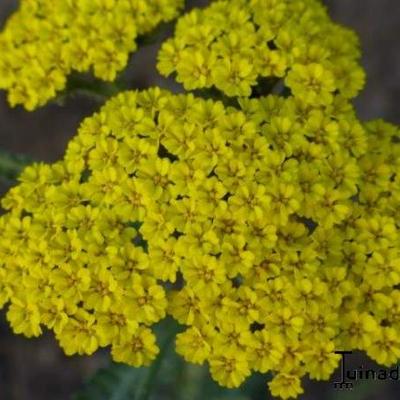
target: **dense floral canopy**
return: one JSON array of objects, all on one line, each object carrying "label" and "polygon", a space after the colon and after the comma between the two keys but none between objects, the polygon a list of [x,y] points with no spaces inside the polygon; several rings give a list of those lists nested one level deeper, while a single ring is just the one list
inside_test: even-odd
[{"label": "dense floral canopy", "polygon": [[331,102],[333,94],[337,92],[347,98],[353,98],[364,85],[364,72],[358,64],[360,53],[357,36],[351,31],[332,22],[320,0],[223,0],[214,2],[206,9],[195,9],[178,20],[174,37],[164,42],[159,54],[158,70],[165,75],[176,74],[177,81],[183,83],[186,90],[216,88],[229,96],[249,96],[263,84],[271,85],[282,79],[295,95],[299,95],[310,104],[327,104]]},{"label": "dense floral canopy", "polygon": [[[362,350],[381,365],[390,365],[400,359],[400,227],[397,219],[400,202],[400,142],[398,128],[381,120],[360,122],[350,102],[364,84],[364,73],[358,64],[359,52],[356,35],[330,21],[323,6],[316,0],[213,1],[209,7],[193,10],[178,20],[174,37],[163,43],[158,58],[158,69],[165,75],[174,74],[186,89],[196,93],[175,94],[157,88],[141,91],[124,91],[106,102],[98,112],[83,121],[76,136],[69,142],[64,158],[53,164],[37,163],[27,167],[2,201],[0,256],[0,306],[7,306],[7,318],[13,330],[29,337],[41,335],[43,329],[52,329],[65,354],[91,354],[101,347],[110,347],[113,360],[136,366],[149,365],[160,352],[153,326],[170,315],[185,329],[176,336],[176,349],[188,362],[208,365],[213,379],[226,388],[239,387],[252,372],[273,373],[268,385],[273,395],[285,399],[302,393],[301,378],[328,379],[340,362],[335,350]],[[9,90],[9,102],[31,109],[45,103],[64,87],[68,73],[93,68],[96,77],[112,81],[135,47],[136,36],[152,29],[157,23],[174,17],[182,1],[80,0],[74,8],[69,0],[60,1],[52,12],[51,1],[25,1],[0,35],[0,86]],[[33,24],[33,33],[28,34],[28,22]]]},{"label": "dense floral canopy", "polygon": [[400,277],[399,231],[396,218],[399,198],[399,147],[391,143],[398,130],[378,120],[362,127],[350,107],[344,111],[331,107],[306,107],[295,99],[272,96],[243,101],[239,109],[214,101],[152,89],[144,92],[125,92],[110,100],[99,112],[83,121],[77,136],[70,142],[64,159],[52,165],[38,164],[26,168],[18,184],[2,201],[7,212],[0,221],[4,239],[0,242],[2,287],[2,303],[10,301],[7,316],[14,331],[29,336],[40,335],[43,326],[52,329],[67,354],[92,354],[98,347],[111,345],[112,358],[136,366],[149,364],[158,352],[151,326],[168,314],[188,328],[177,336],[177,350],[190,363],[208,362],[213,378],[225,387],[237,387],[253,371],[277,373],[269,385],[273,394],[288,397],[301,392],[300,379],[305,373],[316,379],[327,379],[339,363],[333,349],[363,349],[380,364],[392,364],[400,354],[400,309],[398,305]]},{"label": "dense floral canopy", "polygon": [[29,111],[45,104],[66,86],[67,78],[72,71],[85,72],[93,69],[95,77],[108,81],[113,81],[118,73],[127,65],[129,54],[136,50],[136,38],[149,32],[161,22],[172,20],[183,6],[183,0],[21,0],[20,7],[9,19],[4,30],[0,35],[0,89],[8,89],[8,100],[12,106],[21,104]]}]

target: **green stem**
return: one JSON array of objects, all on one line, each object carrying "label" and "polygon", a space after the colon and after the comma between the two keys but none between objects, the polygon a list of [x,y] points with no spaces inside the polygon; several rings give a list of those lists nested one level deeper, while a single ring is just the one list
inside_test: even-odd
[{"label": "green stem", "polygon": [[165,328],[168,332],[163,342],[160,346],[160,352],[157,358],[153,363],[150,368],[149,372],[143,385],[143,388],[141,392],[138,396],[137,400],[148,400],[150,397],[155,386],[155,381],[166,355],[167,355],[170,345],[175,337],[179,329],[180,329],[175,322],[176,321],[171,321]]},{"label": "green stem", "polygon": [[194,95],[198,97],[200,97],[207,100],[211,99],[215,101],[220,101],[227,107],[229,106],[238,108],[237,98],[233,97],[229,97],[224,94],[224,93],[213,87],[212,88],[198,89],[193,91]]},{"label": "green stem", "polygon": [[123,84],[117,80],[113,82],[105,82],[94,78],[87,74],[72,74],[68,79],[67,86],[64,91],[59,94],[54,101],[62,106],[66,99],[71,96],[82,95],[87,96],[101,103],[105,102],[107,99],[126,89]]}]

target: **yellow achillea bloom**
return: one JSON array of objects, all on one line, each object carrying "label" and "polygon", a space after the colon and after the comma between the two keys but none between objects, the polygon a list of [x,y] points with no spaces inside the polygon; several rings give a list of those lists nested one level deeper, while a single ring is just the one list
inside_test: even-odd
[{"label": "yellow achillea bloom", "polygon": [[241,101],[240,108],[229,107],[215,101],[153,89],[141,92],[125,92],[108,101],[100,111],[83,121],[75,138],[69,143],[64,159],[52,165],[38,164],[27,167],[1,204],[7,212],[0,217],[3,238],[0,242],[1,305],[8,304],[7,318],[14,332],[37,337],[45,327],[53,331],[66,354],[90,354],[100,347],[110,346],[114,360],[137,366],[150,364],[159,352],[152,326],[169,314],[187,329],[177,335],[176,349],[189,363],[208,364],[213,378],[222,386],[237,387],[254,371],[275,375],[268,385],[273,395],[286,399],[302,393],[301,380],[306,374],[315,379],[328,379],[340,361],[334,349],[360,349],[385,366],[397,361],[400,355],[399,332],[400,235],[397,217],[400,198],[399,183],[400,176],[398,128],[379,120],[362,125],[350,107],[319,103],[311,108],[292,96],[285,98],[271,96]]},{"label": "yellow achillea bloom", "polygon": [[269,88],[281,79],[294,95],[309,104],[330,104],[335,93],[347,98],[355,97],[364,84],[364,73],[358,62],[360,52],[356,35],[352,32],[332,22],[327,14],[326,10],[319,0],[217,0],[204,9],[195,9],[178,20],[174,37],[164,42],[158,56],[158,69],[163,75],[168,76],[174,73],[178,82],[182,83],[186,90],[216,88],[228,96],[248,97],[257,94],[260,85],[266,84]]},{"label": "yellow achillea bloom", "polygon": [[0,88],[7,90],[9,103],[13,106],[21,104],[29,111],[43,105],[65,87],[67,77],[72,71],[85,72],[93,69],[95,77],[108,81],[114,80],[117,73],[127,65],[128,57],[136,48],[136,38],[150,31],[161,22],[170,20],[177,16],[178,11],[183,5],[183,0],[30,0],[21,0],[20,7],[8,20],[4,29],[0,34]]}]

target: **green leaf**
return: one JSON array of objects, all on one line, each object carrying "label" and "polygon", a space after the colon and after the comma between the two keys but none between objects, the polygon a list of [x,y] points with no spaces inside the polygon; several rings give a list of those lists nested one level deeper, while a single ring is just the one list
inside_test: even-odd
[{"label": "green leaf", "polygon": [[[160,347],[160,352],[156,360],[148,367],[135,368],[127,365],[112,362],[107,368],[100,369],[84,386],[82,390],[73,396],[72,400],[149,400],[158,387],[157,383],[160,378],[160,371],[163,368],[177,372],[176,366],[176,362],[174,352],[170,345],[176,334],[180,328],[174,320],[167,318],[155,326],[154,331],[155,329]],[[168,375],[168,373],[163,373],[163,375]]]},{"label": "green leaf", "polygon": [[3,150],[0,150],[0,195],[2,195],[17,183],[17,179],[20,174],[25,167],[34,162],[28,156],[16,154],[9,153]]},{"label": "green leaf", "polygon": [[74,400],[127,400],[134,389],[143,378],[144,373],[143,368],[136,369],[126,365],[113,363],[108,368],[100,369],[90,380],[85,386],[84,389],[73,397]]},{"label": "green leaf", "polygon": [[7,181],[10,181],[7,183],[12,183],[12,181],[15,181],[18,176],[24,168],[28,165],[34,161],[28,157],[24,155],[16,154],[9,153],[3,150],[0,150],[0,176]]}]

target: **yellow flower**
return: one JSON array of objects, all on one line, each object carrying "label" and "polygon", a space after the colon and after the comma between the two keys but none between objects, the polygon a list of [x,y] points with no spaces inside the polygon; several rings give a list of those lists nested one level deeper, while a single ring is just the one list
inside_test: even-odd
[{"label": "yellow flower", "polygon": [[364,73],[358,62],[360,56],[359,43],[353,33],[333,23],[320,3],[312,0],[303,1],[294,0],[289,3],[281,1],[270,1],[266,4],[263,0],[246,2],[242,0],[220,0],[212,2],[208,7],[193,10],[180,18],[176,26],[174,37],[163,43],[158,55],[158,69],[166,77],[176,72],[176,78],[187,90],[216,88],[229,97],[249,97],[257,92],[259,82],[273,87],[281,77],[297,98],[310,105],[327,105],[333,103],[333,97],[339,95],[347,99],[355,96],[364,84]]},{"label": "yellow flower", "polygon": [[205,360],[209,357],[211,350],[211,338],[213,334],[211,328],[206,325],[199,330],[198,328],[194,327],[188,329],[182,333],[179,333],[176,338],[176,351],[180,354],[189,362],[197,364],[203,364]]},{"label": "yellow flower", "polygon": [[167,240],[161,240],[155,241],[150,245],[148,250],[149,254],[149,260],[151,260],[150,269],[153,273],[155,277],[164,281],[169,281],[173,283],[176,281],[176,277],[181,261],[181,256],[177,252],[177,242],[176,238],[170,238]]},{"label": "yellow flower", "polygon": [[156,342],[156,338],[150,329],[140,326],[133,334],[131,333],[127,334],[112,345],[111,353],[113,358],[116,362],[122,362],[135,367],[147,366],[155,359],[159,352]]},{"label": "yellow flower", "polygon": [[343,350],[347,345],[354,349],[368,349],[374,339],[381,329],[372,315],[365,312],[361,313],[352,310],[345,315],[340,316],[340,323],[343,333],[341,336],[341,346]]},{"label": "yellow flower", "polygon": [[279,334],[284,335],[291,339],[296,338],[301,331],[304,324],[304,319],[299,315],[288,307],[283,308],[275,311],[266,316],[264,320],[268,329],[275,333]]},{"label": "yellow flower", "polygon": [[213,256],[193,254],[191,260],[186,260],[182,262],[181,269],[184,278],[190,287],[197,292],[208,291],[219,293],[219,286],[227,279],[224,262],[222,258],[219,260]]},{"label": "yellow flower", "polygon": [[187,90],[191,90],[205,87],[207,88],[211,86],[212,82],[211,76],[215,61],[215,57],[212,53],[205,51],[185,51],[179,56],[176,67],[179,75],[178,81],[184,84],[184,88]]},{"label": "yellow flower", "polygon": [[381,365],[390,366],[394,364],[398,360],[400,356],[400,342],[398,336],[394,328],[388,327],[383,327],[379,330],[378,330],[374,336],[370,347],[367,348],[367,353],[370,357]]},{"label": "yellow flower", "polygon": [[335,346],[334,342],[330,341],[330,342],[319,341],[311,343],[311,349],[305,352],[304,362],[311,378],[318,380],[327,380],[332,374],[339,364],[341,357],[339,354],[335,354]]},{"label": "yellow flower", "polygon": [[336,88],[334,79],[332,73],[327,70],[320,64],[313,63],[305,66],[297,64],[294,65],[288,74],[286,79],[286,83],[292,91],[294,96],[301,98],[304,101],[313,105],[328,104],[332,102],[333,98],[332,94]]},{"label": "yellow flower", "polygon": [[268,372],[268,371],[277,369],[283,353],[284,352],[283,337],[272,333],[268,329],[263,329],[254,333],[254,348],[250,354],[250,362],[253,366],[254,370],[264,373]]},{"label": "yellow flower", "polygon": [[87,308],[102,311],[107,311],[113,302],[117,301],[122,294],[122,290],[118,290],[118,285],[112,274],[108,269],[99,267],[94,270],[91,278],[90,285],[85,295],[85,304]]},{"label": "yellow flower", "polygon": [[130,290],[125,297],[125,301],[130,304],[129,311],[129,315],[134,319],[141,323],[148,325],[157,322],[165,316],[165,311],[167,304],[164,289],[158,284],[154,278],[141,275],[136,273],[132,275],[131,283],[126,286]]},{"label": "yellow flower", "polygon": [[[330,105],[308,103],[293,97],[272,96],[240,100],[230,105],[189,95],[174,95],[156,88],[143,92],[125,92],[110,100],[99,112],[85,120],[67,150],[65,158],[52,165],[36,164],[23,170],[18,184],[2,200],[5,211],[0,220],[3,238],[0,242],[0,304],[8,307],[7,318],[14,332],[37,337],[44,327],[53,331],[66,354],[91,354],[100,347],[111,346],[112,359],[135,366],[149,365],[159,352],[151,326],[170,316],[186,327],[177,337],[176,349],[189,363],[208,364],[214,380],[225,387],[238,387],[253,371],[275,374],[269,385],[273,395],[288,398],[302,394],[300,378],[329,379],[338,362],[337,349],[362,350],[384,365],[394,364],[400,355],[397,333],[400,328],[399,292],[400,258],[397,213],[400,198],[397,130],[381,121],[362,126],[349,106],[335,94]],[[287,62],[299,57],[305,46],[283,30],[276,41],[280,51],[290,52]],[[278,1],[269,18],[273,27],[280,24],[287,10],[302,12],[302,7]],[[241,20],[245,31],[252,32],[249,15],[240,6],[231,10],[237,20],[221,21],[221,28]],[[218,52],[236,48],[241,39],[232,35],[217,46]],[[309,61],[328,55],[312,46],[303,57]],[[213,33],[207,21],[200,34],[207,41]],[[227,5],[216,0],[214,11]],[[199,45],[192,29],[190,41]],[[193,16],[193,24],[202,15],[200,11]],[[251,1],[253,7],[261,6],[257,0]]]},{"label": "yellow flower", "polygon": [[14,332],[18,334],[23,334],[28,337],[39,336],[42,332],[40,325],[40,313],[38,308],[36,304],[32,304],[30,297],[22,298],[17,298],[14,296],[11,304],[8,310],[7,315],[7,319]]},{"label": "yellow flower", "polygon": [[129,54],[136,49],[136,37],[150,31],[162,21],[168,21],[174,18],[183,5],[182,0],[166,0],[154,7],[142,0],[134,1],[111,2],[106,5],[102,0],[95,0],[89,5],[85,0],[75,6],[65,1],[54,4],[50,1],[32,1],[24,0],[18,10],[9,20],[0,37],[0,46],[3,57],[0,63],[0,71],[4,72],[0,81],[0,88],[8,90],[8,101],[13,106],[21,104],[29,111],[43,105],[66,86],[66,78],[72,71],[86,72],[93,68],[95,77],[105,80],[114,80],[118,72],[126,66]]},{"label": "yellow flower", "polygon": [[210,371],[213,378],[221,385],[230,388],[238,387],[245,379],[250,374],[250,370],[246,355],[245,353],[235,350],[217,351],[211,356],[209,361],[210,365]]},{"label": "yellow flower", "polygon": [[268,384],[270,390],[272,395],[283,399],[296,398],[305,391],[303,389],[301,386],[301,381],[300,377],[294,374],[287,373],[281,372],[274,376],[272,380]]},{"label": "yellow flower", "polygon": [[252,64],[245,59],[243,59],[239,56],[234,56],[230,59],[225,57],[221,64],[216,64],[212,72],[212,76],[216,87],[227,94],[229,96],[244,96],[249,97],[251,94],[251,86],[255,86],[257,75]]},{"label": "yellow flower", "polygon": [[89,355],[93,353],[98,349],[100,340],[97,334],[96,319],[92,314],[82,309],[81,309],[68,318],[68,320],[57,334],[57,338],[61,347],[64,349],[65,354],[70,355],[77,353],[81,355],[85,354]]},{"label": "yellow flower", "polygon": [[240,235],[231,235],[227,237],[221,247],[221,260],[227,267],[227,275],[232,278],[239,274],[246,274],[251,267],[254,259],[254,255],[252,252],[245,249],[246,245],[246,240],[245,236],[238,234]]}]

